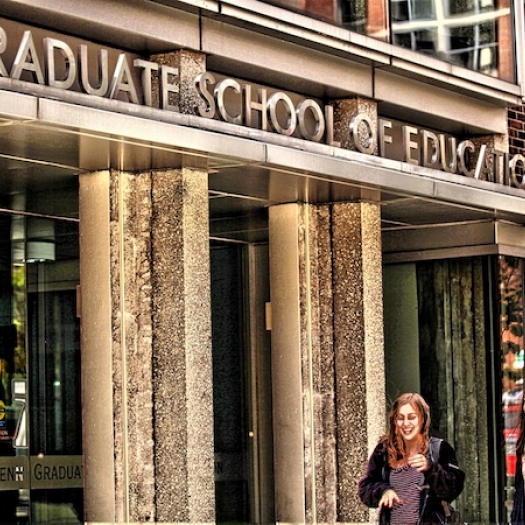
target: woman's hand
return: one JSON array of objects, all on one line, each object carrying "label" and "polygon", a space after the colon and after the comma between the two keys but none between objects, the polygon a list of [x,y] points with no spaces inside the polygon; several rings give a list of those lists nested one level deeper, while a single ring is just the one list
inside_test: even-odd
[{"label": "woman's hand", "polygon": [[428,458],[422,454],[415,454],[414,456],[410,456],[409,459],[408,464],[419,472],[423,472],[427,471],[430,467],[430,463]]},{"label": "woman's hand", "polygon": [[404,503],[398,496],[396,492],[392,489],[387,489],[383,494],[379,502],[379,509],[385,507],[390,509],[396,504],[402,504]]}]

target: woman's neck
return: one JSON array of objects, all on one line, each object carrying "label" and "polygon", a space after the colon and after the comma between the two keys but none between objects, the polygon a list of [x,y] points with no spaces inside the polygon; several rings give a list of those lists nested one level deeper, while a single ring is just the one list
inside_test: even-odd
[{"label": "woman's neck", "polygon": [[418,453],[418,443],[416,442],[412,442],[408,443],[405,443],[405,449],[408,456],[412,456]]}]

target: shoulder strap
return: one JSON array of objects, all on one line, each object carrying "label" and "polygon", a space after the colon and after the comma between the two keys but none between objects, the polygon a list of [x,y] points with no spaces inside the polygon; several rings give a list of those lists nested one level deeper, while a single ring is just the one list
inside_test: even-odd
[{"label": "shoulder strap", "polygon": [[441,444],[443,440],[441,438],[437,438],[431,437],[430,440],[430,451],[431,461],[436,464],[439,460],[439,455]]},{"label": "shoulder strap", "polygon": [[388,463],[387,456],[386,452],[383,452],[383,464],[381,472],[382,472],[382,481],[384,482],[388,482],[389,478]]}]

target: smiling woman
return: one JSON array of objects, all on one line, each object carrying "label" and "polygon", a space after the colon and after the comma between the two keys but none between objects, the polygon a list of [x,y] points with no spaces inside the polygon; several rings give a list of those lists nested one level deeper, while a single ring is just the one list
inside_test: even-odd
[{"label": "smiling woman", "polygon": [[401,406],[398,412],[396,420],[396,429],[403,439],[406,448],[410,452],[417,453],[418,445],[418,436],[421,436],[420,429],[421,424],[420,422],[419,415],[411,404],[408,403],[402,406]]},{"label": "smiling woman", "polygon": [[[408,393],[400,395],[394,403],[389,416],[389,430],[376,447],[369,460],[366,475],[359,481],[359,494],[363,503],[370,507],[379,507],[379,523],[391,525],[441,524],[445,522],[444,507],[442,502],[450,502],[457,498],[463,489],[465,475],[458,467],[454,449],[446,442],[430,437],[430,409],[425,400],[417,393]],[[438,456],[434,451],[440,441]]]}]

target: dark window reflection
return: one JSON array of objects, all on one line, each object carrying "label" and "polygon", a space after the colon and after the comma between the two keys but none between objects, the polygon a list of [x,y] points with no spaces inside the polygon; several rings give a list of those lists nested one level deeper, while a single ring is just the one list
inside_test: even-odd
[{"label": "dark window reflection", "polygon": [[245,380],[245,355],[243,332],[243,305],[242,252],[239,245],[215,246],[211,252],[212,345],[213,355],[214,415],[215,476],[216,523],[250,523],[248,468],[248,444],[246,438],[248,434],[246,389]]},{"label": "dark window reflection", "polygon": [[520,418],[522,407],[524,368],[524,327],[523,308],[524,304],[523,287],[523,260],[515,257],[501,256],[499,260],[499,281],[501,310],[500,311],[500,332],[502,363],[502,396],[505,450],[506,492],[506,504],[509,514],[512,507],[514,484],[514,477],[516,473],[516,443],[519,436]]},{"label": "dark window reflection", "polygon": [[31,321],[30,331],[32,352],[30,369],[31,389],[30,401],[32,429],[31,434],[31,454],[81,454],[81,415],[78,409],[80,405],[80,363],[79,322],[76,316],[75,291],[52,291],[30,294],[28,298],[28,316]]},{"label": "dark window reflection", "polygon": [[[75,179],[60,188],[27,195],[19,194],[3,203],[5,211],[0,214],[0,468],[4,474],[0,480],[0,524],[65,523],[72,525],[83,523],[81,453],[80,346],[76,301],[76,288],[79,283],[79,250],[77,208],[77,187]],[[59,219],[46,214],[58,211],[69,214]]]},{"label": "dark window reflection", "polygon": [[[512,82],[515,78],[513,35],[510,0],[340,0],[336,2],[313,0],[267,0],[267,2],[381,40],[415,51],[424,53],[450,63]],[[387,22],[390,10],[391,23]]]}]

